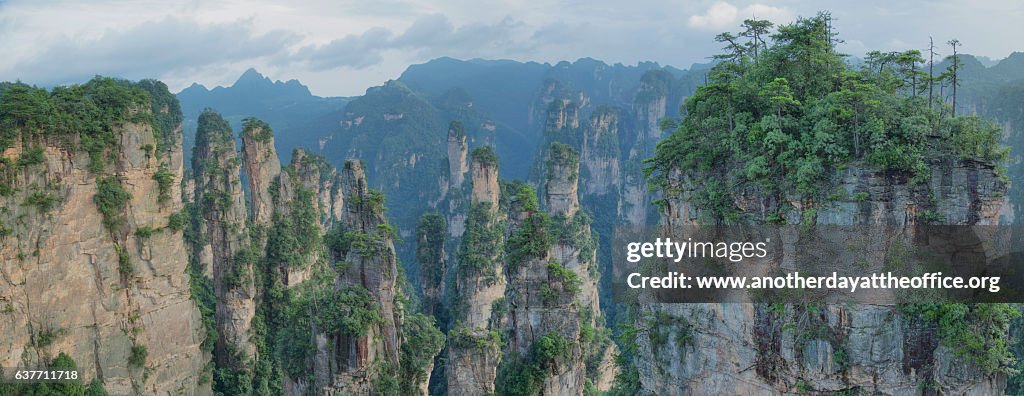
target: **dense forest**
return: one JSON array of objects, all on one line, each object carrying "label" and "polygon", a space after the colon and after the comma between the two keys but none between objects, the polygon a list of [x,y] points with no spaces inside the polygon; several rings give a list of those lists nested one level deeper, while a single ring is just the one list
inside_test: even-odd
[{"label": "dense forest", "polygon": [[[722,199],[723,190],[752,186],[777,197],[797,193],[802,200],[827,200],[828,182],[837,169],[860,161],[881,170],[903,173],[912,179],[926,176],[930,162],[947,158],[1005,165],[1010,151],[1001,144],[1002,126],[973,115],[956,115],[953,106],[940,98],[933,87],[958,84],[955,68],[935,76],[920,68],[924,60],[918,50],[888,53],[870,52],[861,67],[848,66],[845,55],[836,51],[837,34],[830,30],[830,16],[824,14],[781,27],[772,34],[770,21],[748,20],[740,34],[724,33],[716,37],[728,51],[715,57],[721,61],[708,74],[708,81],[685,104],[686,118],[665,121],[663,127],[674,132],[660,144],[647,169],[657,187],[662,177],[675,169],[699,177],[714,176],[697,199],[715,217],[709,221],[732,222],[741,221]],[[784,218],[781,214],[772,213],[761,221]]]}]

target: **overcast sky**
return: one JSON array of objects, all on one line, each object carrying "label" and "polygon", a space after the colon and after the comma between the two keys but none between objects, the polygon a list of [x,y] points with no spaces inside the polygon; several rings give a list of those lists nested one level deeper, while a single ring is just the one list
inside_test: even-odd
[{"label": "overcast sky", "polygon": [[462,0],[367,0],[357,1],[295,0],[279,3],[263,1],[143,1],[113,0],[89,2],[0,0],[0,80],[17,80],[44,85],[79,82],[98,74],[134,79],[159,78],[175,92],[196,81],[209,87],[231,84],[246,68],[253,67],[274,79],[299,79],[320,96],[362,95],[366,88],[397,77],[409,65],[442,56],[461,58],[498,58],[552,62],[591,57],[611,63],[635,64],[639,61],[656,61],[685,69],[695,62],[703,62],[720,47],[711,40],[720,31],[733,30],[745,18],[754,16],[782,23],[824,9],[832,11],[847,54],[862,55],[867,49],[896,50],[927,47],[929,34],[940,43],[958,37],[965,52],[998,59],[1024,49],[1024,2],[1013,0],[918,0],[800,1],[794,0],[726,1],[642,0],[510,0],[498,1]]}]

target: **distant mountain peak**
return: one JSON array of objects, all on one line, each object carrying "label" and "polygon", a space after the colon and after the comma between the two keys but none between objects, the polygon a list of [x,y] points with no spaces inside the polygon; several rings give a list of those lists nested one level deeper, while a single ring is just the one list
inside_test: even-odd
[{"label": "distant mountain peak", "polygon": [[249,68],[243,73],[235,83],[236,86],[241,84],[243,85],[250,84],[273,83],[270,79],[260,73],[253,68]]},{"label": "distant mountain peak", "polygon": [[1002,63],[1004,62],[1008,65],[1016,65],[1024,63],[1024,52],[1018,52],[1013,52],[1005,58],[998,63]]},{"label": "distant mountain peak", "polygon": [[181,91],[182,92],[191,92],[200,91],[204,92],[208,91],[208,87],[207,89],[204,85],[197,83],[199,82],[193,82],[191,85]]}]

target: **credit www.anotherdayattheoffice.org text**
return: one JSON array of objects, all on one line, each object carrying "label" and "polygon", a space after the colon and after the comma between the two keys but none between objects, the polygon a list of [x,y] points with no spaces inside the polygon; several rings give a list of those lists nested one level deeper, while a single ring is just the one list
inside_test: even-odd
[{"label": "credit www.anotherdayattheoffice.org text", "polygon": [[805,276],[797,272],[791,272],[783,276],[690,276],[680,272],[670,272],[664,276],[651,277],[635,272],[627,276],[627,285],[634,289],[746,289],[750,290],[763,289],[826,289],[848,291],[852,293],[868,289],[973,289],[986,290],[992,293],[998,293],[1000,289],[998,276],[974,276],[970,277],[950,276],[943,276],[941,272],[926,273],[919,276],[898,276],[890,272],[882,273],[875,273],[865,276],[843,276],[835,272],[827,276]]}]

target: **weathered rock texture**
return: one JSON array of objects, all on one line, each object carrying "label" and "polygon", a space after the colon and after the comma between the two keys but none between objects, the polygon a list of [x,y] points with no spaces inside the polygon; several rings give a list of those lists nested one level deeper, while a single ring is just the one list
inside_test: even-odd
[{"label": "weathered rock texture", "polygon": [[545,184],[545,201],[547,210],[554,214],[563,214],[568,217],[573,217],[579,208],[578,190],[579,164],[579,158],[577,153],[573,151],[571,147],[563,144],[555,144],[549,149],[547,159],[547,176]]},{"label": "weathered rock texture", "polygon": [[[87,169],[90,159],[86,153],[67,149],[61,142],[33,139],[25,146],[19,143],[1,153],[12,165],[31,148],[43,148],[43,161],[19,169],[0,165],[0,177],[17,189],[11,196],[1,197],[0,228],[7,230],[0,239],[0,367],[35,367],[63,352],[75,360],[85,383],[98,377],[110,394],[210,394],[210,384],[199,379],[208,358],[200,349],[203,338],[198,310],[190,298],[186,251],[181,232],[164,228],[170,215],[182,209],[179,184],[182,174],[181,129],[173,130],[174,142],[157,156],[143,148],[156,146],[153,130],[148,124],[127,123],[113,130],[120,142],[111,149],[116,159],[105,168],[132,196],[123,209],[124,226],[115,233],[108,231],[93,199],[97,192],[97,175]],[[162,166],[173,174],[175,180],[163,201],[154,175]],[[26,204],[29,196],[40,192],[56,199],[48,211]],[[143,368],[128,364],[133,346],[145,346],[149,352]],[[135,267],[132,272],[119,271],[119,252]],[[158,231],[145,239],[135,233],[145,226]]]},{"label": "weathered rock texture", "polygon": [[447,317],[445,305],[446,281],[448,270],[448,260],[445,248],[447,237],[446,222],[443,216],[435,211],[422,216],[417,229],[417,260],[421,269],[420,284],[423,295],[421,304],[424,314],[435,317],[439,323],[447,323]]},{"label": "weathered rock texture", "polygon": [[[589,228],[589,218],[580,208],[578,196],[580,157],[570,146],[557,143],[546,150],[543,210],[535,190],[524,182],[502,182],[499,187],[489,175],[496,174],[497,160],[489,148],[475,149],[472,156],[472,201],[454,265],[454,288],[447,291],[452,302],[446,371],[447,390],[449,395],[475,395],[506,391],[503,387],[536,384],[535,391],[545,395],[582,395],[589,381],[602,390],[608,390],[615,373],[611,359],[616,352],[605,331],[598,299],[596,245]],[[540,351],[553,345],[557,351],[553,357],[539,357]]]},{"label": "weathered rock texture", "polygon": [[[638,325],[658,329],[659,337],[638,337],[639,356],[651,357],[636,360],[644,393],[666,395],[703,394],[790,394],[802,389],[817,392],[857,392],[888,395],[918,395],[925,389],[942,389],[942,394],[999,395],[1006,384],[1004,375],[986,374],[941,343],[935,327],[886,305],[827,305],[810,313],[805,306],[788,305],[783,312],[755,304],[654,304],[643,307]],[[815,221],[819,224],[888,224],[908,231],[921,222],[923,212],[930,211],[949,224],[997,224],[1007,185],[988,166],[974,162],[934,161],[927,183],[911,184],[906,175],[876,172],[862,166],[851,166],[837,177],[837,190],[848,196],[816,206]],[[671,227],[697,223],[702,215],[688,199],[696,182],[671,174],[672,186],[682,192],[667,197],[663,220]],[[736,204],[749,218],[759,218],[785,204],[793,209],[787,222],[797,223],[808,209],[799,202],[780,202],[753,194],[734,194]],[[819,330],[809,340],[799,341],[795,330],[784,325],[800,318]],[[652,339],[669,340],[655,344]]]},{"label": "weathered rock texture", "polygon": [[[534,204],[520,201],[521,195],[510,203],[511,234],[521,236],[554,234],[552,243],[543,251],[534,251],[522,256],[514,255],[508,258],[509,285],[506,294],[509,308],[508,321],[510,332],[508,350],[519,356],[529,356],[541,338],[555,336],[568,341],[570,348],[549,367],[543,382],[541,395],[582,395],[587,379],[601,383],[607,391],[610,366],[597,363],[607,354],[612,356],[616,351],[607,338],[596,336],[584,339],[583,327],[599,333],[604,323],[598,301],[596,248],[590,232],[589,219],[580,209],[577,196],[579,165],[579,155],[567,146],[555,143],[548,151],[544,202],[553,225],[547,230]],[[513,252],[528,248],[516,245],[532,238],[511,238],[508,250]]]},{"label": "weathered rock texture", "polygon": [[468,149],[464,127],[459,122],[452,122],[449,129],[448,140],[448,157],[449,173],[447,180],[443,180],[440,184],[443,193],[441,200],[448,203],[445,214],[448,221],[447,227],[450,238],[460,238],[464,229],[468,206],[465,192],[468,186],[466,175],[469,171]]},{"label": "weathered rock texture", "polygon": [[380,227],[388,225],[384,217],[382,197],[373,195],[367,187],[366,177],[360,163],[356,161],[346,161],[341,177],[346,204],[341,221],[343,229],[347,232],[357,232],[368,236],[366,251],[360,248],[351,248],[343,258],[347,266],[339,272],[334,288],[340,291],[350,287],[358,287],[367,290],[378,307],[382,320],[372,325],[367,333],[360,336],[345,334],[327,334],[317,335],[318,351],[314,366],[314,373],[318,388],[327,393],[354,394],[373,394],[374,380],[384,365],[397,368],[399,364],[400,331],[402,306],[396,306],[396,281],[398,272],[392,237]]},{"label": "weathered rock texture", "polygon": [[456,304],[451,307],[453,322],[448,349],[447,376],[449,395],[471,395],[492,393],[502,350],[495,339],[498,325],[492,320],[492,309],[496,301],[504,297],[506,285],[503,263],[499,259],[503,244],[503,215],[499,210],[499,194],[497,160],[489,147],[475,150],[473,154],[471,181],[472,185],[470,210],[463,235],[463,243],[460,248],[455,279]]},{"label": "weathered rock texture", "polygon": [[[642,171],[642,161],[653,156],[655,146],[664,136],[659,124],[665,117],[677,112],[671,106],[678,107],[682,100],[676,92],[672,92],[663,72],[649,72],[643,76],[634,104],[635,119],[632,133],[627,140],[629,144],[628,153],[623,160],[623,178],[618,203],[617,211],[624,224],[640,225],[648,223],[653,199],[647,185],[647,180]],[[680,102],[669,106],[670,97]]]},{"label": "weathered rock texture", "polygon": [[467,146],[465,130],[461,123],[453,122],[449,128],[447,143],[447,147],[449,170],[449,185],[457,187],[462,186],[466,172],[468,171]]},{"label": "weathered rock texture", "polygon": [[301,149],[294,149],[292,156],[292,160],[287,172],[281,176],[278,209],[284,215],[288,214],[287,203],[296,199],[298,195],[298,188],[313,193],[313,205],[321,231],[324,231],[343,217],[344,205],[344,195],[341,183],[341,175],[320,156],[310,154]]},{"label": "weathered rock texture", "polygon": [[273,201],[270,188],[271,183],[280,175],[281,167],[274,144],[274,137],[269,125],[252,123],[243,130],[242,137],[242,156],[251,193],[250,197],[251,217],[253,223],[266,225],[271,221],[273,212]]},{"label": "weathered rock texture", "polygon": [[[398,271],[393,232],[384,215],[384,195],[369,188],[362,164],[359,160],[347,160],[342,171],[338,172],[321,157],[298,149],[293,152],[291,163],[279,172],[275,179],[250,183],[255,188],[265,188],[269,191],[253,191],[252,196],[271,197],[271,222],[263,228],[270,233],[265,258],[269,272],[262,276],[273,293],[274,283],[291,290],[293,294],[284,301],[262,300],[269,308],[300,313],[299,319],[308,314],[301,323],[280,323],[284,326],[310,327],[298,330],[295,334],[309,334],[310,340],[265,340],[266,343],[294,343],[309,349],[303,353],[309,358],[296,361],[284,372],[282,388],[285,394],[342,394],[365,395],[393,392],[394,388],[378,389],[396,381],[403,391],[426,390],[432,359],[440,350],[419,345],[406,351],[402,345],[409,336],[422,344],[429,338],[431,322],[415,318],[416,334],[404,335],[402,328],[406,314],[398,288]],[[324,315],[337,315],[338,310],[356,309],[344,303],[326,303],[338,296],[366,296],[378,320],[361,317],[352,320],[369,325],[365,331],[354,332],[345,323],[319,322],[314,318]],[[248,174],[268,174],[260,168],[275,168],[275,156],[259,161],[246,161]],[[256,152],[257,141],[244,139],[244,152]],[[420,368],[417,362],[402,361],[403,357],[424,360]],[[423,369],[424,377],[407,373]],[[310,298],[314,301],[312,307],[302,305]],[[275,320],[272,315],[263,321]]]},{"label": "weathered rock texture", "polygon": [[583,213],[577,198],[579,166],[578,156],[569,148],[567,152],[552,151],[548,159],[552,170],[546,183],[546,208],[559,232],[552,246],[550,259],[560,264],[566,269],[573,271],[581,280],[579,290],[576,294],[579,302],[579,309],[589,311],[588,320],[592,326],[601,322],[600,316],[601,311],[598,299],[598,273],[595,243],[590,231],[589,216]]},{"label": "weathered rock texture", "polygon": [[582,136],[581,165],[587,183],[583,185],[582,195],[602,195],[616,192],[620,183],[619,134],[619,112],[612,108],[605,107],[596,110],[590,119],[589,126]]},{"label": "weathered rock texture", "polygon": [[206,112],[200,116],[192,162],[196,185],[194,198],[202,218],[202,231],[211,248],[210,263],[202,263],[212,268],[215,298],[217,302],[215,318],[220,337],[217,342],[215,355],[221,367],[242,367],[255,357],[255,347],[252,341],[251,326],[256,309],[256,291],[253,267],[255,263],[249,257],[250,242],[247,231],[247,212],[240,177],[241,162],[236,151],[234,137],[230,126],[220,115],[213,112]]}]

